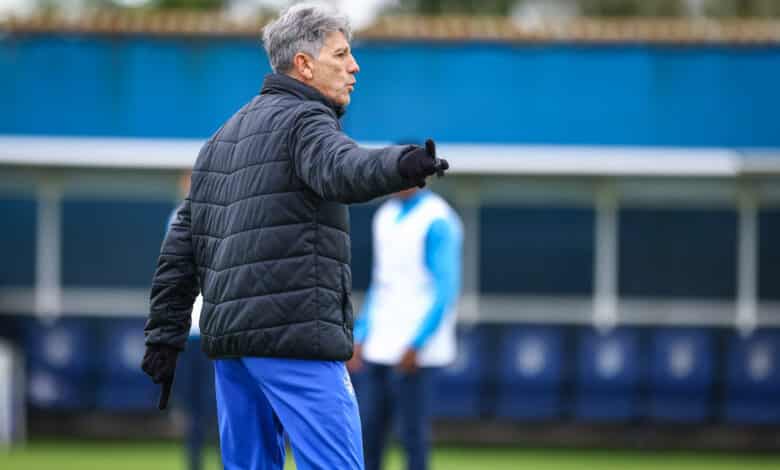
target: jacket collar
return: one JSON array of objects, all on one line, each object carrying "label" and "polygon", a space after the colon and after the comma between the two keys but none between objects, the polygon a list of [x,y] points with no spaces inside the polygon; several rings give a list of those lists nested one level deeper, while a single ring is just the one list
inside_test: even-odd
[{"label": "jacket collar", "polygon": [[304,100],[310,100],[317,101],[325,105],[335,113],[340,119],[345,112],[345,107],[337,105],[327,98],[316,89],[307,85],[300,81],[285,74],[276,73],[266,75],[260,94],[285,94],[292,95]]}]

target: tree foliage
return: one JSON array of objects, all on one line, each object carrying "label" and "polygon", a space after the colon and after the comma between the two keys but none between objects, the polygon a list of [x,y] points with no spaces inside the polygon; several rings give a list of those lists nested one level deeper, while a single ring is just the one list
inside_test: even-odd
[{"label": "tree foliage", "polygon": [[508,15],[516,1],[514,0],[400,0],[399,5],[395,10],[400,12],[427,15],[458,14],[497,15]]},{"label": "tree foliage", "polygon": [[150,6],[159,9],[178,9],[201,10],[217,10],[223,8],[227,5],[227,0],[153,0]]},{"label": "tree foliage", "polygon": [[[587,16],[620,17],[675,17],[684,16],[695,12],[692,6],[699,2],[702,6],[701,14],[717,17],[763,17],[780,16],[780,0],[702,0],[698,2],[689,0],[555,0],[561,3],[567,2],[576,5],[580,13]],[[400,0],[399,5],[388,12],[397,13],[432,15],[450,14],[509,15],[516,4],[527,2],[534,2],[538,3],[543,0]]]}]

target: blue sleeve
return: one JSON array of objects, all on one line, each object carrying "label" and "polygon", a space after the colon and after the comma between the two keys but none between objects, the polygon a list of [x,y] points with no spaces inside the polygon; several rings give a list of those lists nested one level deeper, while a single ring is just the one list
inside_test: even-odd
[{"label": "blue sleeve", "polygon": [[430,309],[425,316],[412,343],[412,347],[418,350],[422,348],[441,324],[445,314],[457,299],[460,288],[461,249],[462,235],[458,226],[445,219],[438,219],[431,224],[426,237],[425,263],[433,277],[435,293],[434,300]]},{"label": "blue sleeve", "polygon": [[364,343],[369,333],[370,325],[370,314],[372,310],[373,299],[372,290],[370,286],[366,293],[358,316],[355,321],[353,334],[355,343]]}]

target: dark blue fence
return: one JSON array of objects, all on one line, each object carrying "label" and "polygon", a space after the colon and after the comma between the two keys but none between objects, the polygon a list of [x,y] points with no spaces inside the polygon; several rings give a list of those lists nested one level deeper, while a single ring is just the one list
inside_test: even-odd
[{"label": "dark blue fence", "polygon": [[[459,351],[455,362],[437,374],[434,412],[437,417],[455,419],[492,418],[511,421],[527,421],[616,423],[627,422],[780,425],[780,329],[761,329],[745,337],[730,328],[657,327],[621,328],[603,334],[587,326],[571,326],[495,324],[461,328],[458,335]],[[159,391],[139,369],[143,351],[143,319],[86,318],[70,317],[50,322],[18,317],[23,333],[18,339],[27,356],[28,401],[35,409],[54,411],[153,411]],[[193,377],[185,357],[177,382],[177,406],[185,406],[188,392],[194,387],[205,392],[199,396],[212,419],[214,402],[212,370],[201,370]],[[197,355],[197,344],[191,343],[188,347]]]},{"label": "dark blue fence", "polygon": [[764,329],[744,337],[731,328],[681,328],[664,327],[620,328],[604,334],[585,326],[482,325],[460,332],[460,355],[453,365],[442,372],[436,402],[437,417],[445,418],[469,418],[488,417],[513,421],[569,421],[603,423],[643,422],[704,424],[727,423],[780,426],[780,329]]}]

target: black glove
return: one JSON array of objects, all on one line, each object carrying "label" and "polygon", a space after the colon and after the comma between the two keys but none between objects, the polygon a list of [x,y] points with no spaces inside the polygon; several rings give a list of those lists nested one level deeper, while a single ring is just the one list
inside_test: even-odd
[{"label": "black glove", "polygon": [[166,408],[174,379],[175,371],[179,350],[173,347],[165,345],[153,344],[147,346],[146,351],[141,366],[142,370],[151,377],[154,383],[161,385],[161,393],[158,404],[158,408],[162,410]]},{"label": "black glove", "polygon": [[425,148],[419,147],[415,147],[403,154],[399,159],[398,163],[401,176],[410,181],[421,188],[425,186],[425,178],[435,173],[440,177],[444,176],[444,172],[449,168],[449,163],[444,159],[440,159],[436,158],[435,143],[429,138],[425,143]]}]

